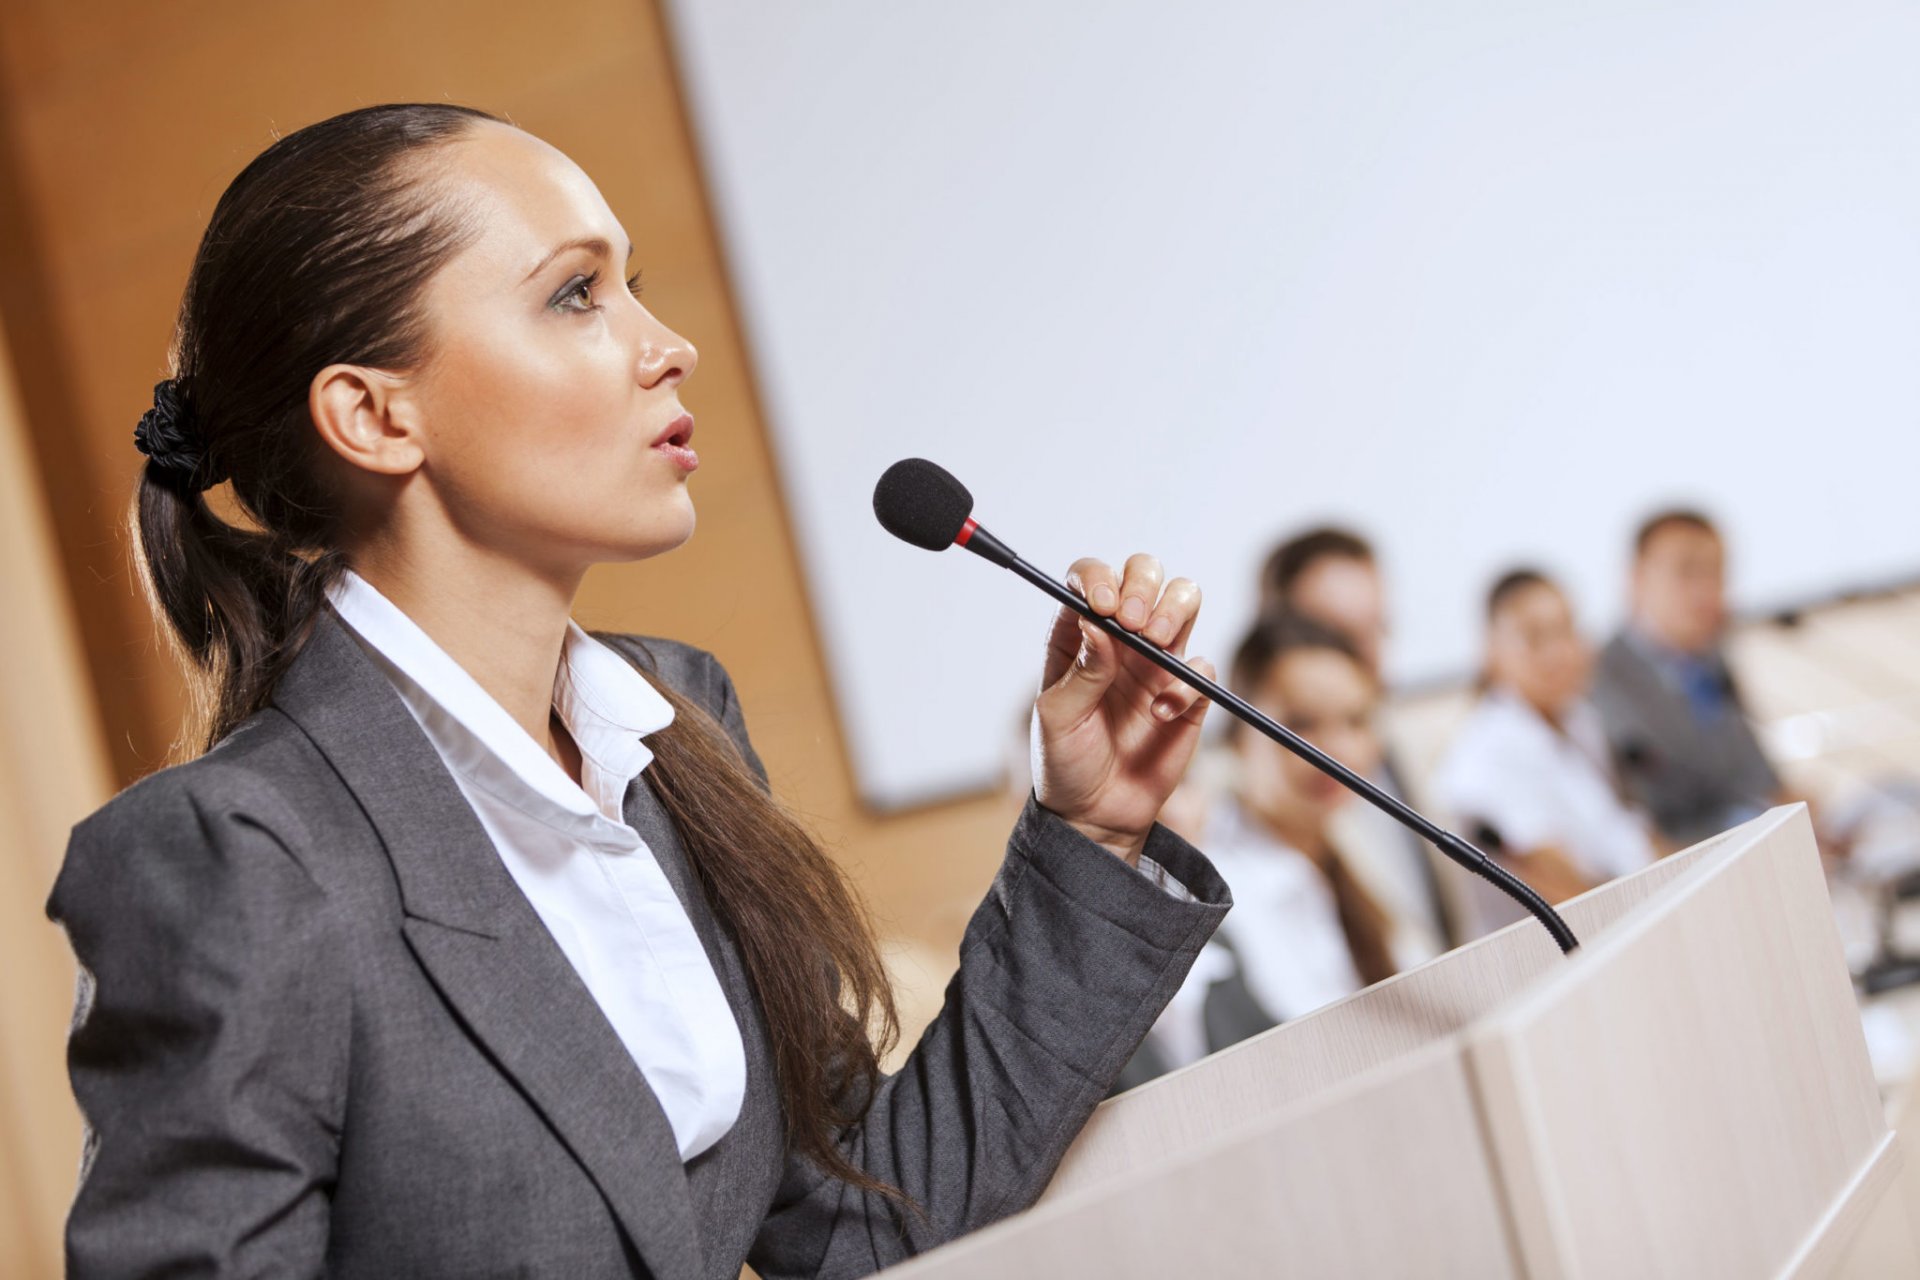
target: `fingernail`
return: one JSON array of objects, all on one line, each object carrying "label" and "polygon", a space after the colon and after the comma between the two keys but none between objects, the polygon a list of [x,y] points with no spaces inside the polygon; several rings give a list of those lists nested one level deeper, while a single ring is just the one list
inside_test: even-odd
[{"label": "fingernail", "polygon": [[1177,710],[1176,703],[1170,698],[1164,696],[1153,701],[1151,709],[1155,717],[1163,721],[1170,720],[1175,717]]},{"label": "fingernail", "polygon": [[1145,605],[1138,597],[1129,597],[1121,608],[1119,616],[1121,622],[1130,628],[1136,628],[1146,620],[1147,612]]},{"label": "fingernail", "polygon": [[1106,585],[1100,585],[1095,588],[1092,595],[1092,602],[1097,610],[1104,612],[1110,612],[1115,608],[1117,597],[1113,587]]},{"label": "fingernail", "polygon": [[1164,646],[1172,638],[1173,628],[1171,620],[1163,617],[1155,619],[1145,632],[1145,637],[1156,644]]}]

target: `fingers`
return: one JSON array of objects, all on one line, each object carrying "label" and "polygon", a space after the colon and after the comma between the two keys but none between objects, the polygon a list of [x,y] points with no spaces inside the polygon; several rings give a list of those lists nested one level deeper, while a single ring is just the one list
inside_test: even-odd
[{"label": "fingers", "polygon": [[1160,561],[1152,555],[1141,552],[1130,557],[1119,575],[1103,561],[1090,557],[1077,560],[1068,570],[1066,582],[1102,616],[1115,618],[1121,625],[1163,645],[1177,637],[1184,626],[1188,626],[1199,604],[1199,590],[1189,579],[1176,579],[1163,594],[1164,572]]},{"label": "fingers", "polygon": [[1069,608],[1063,607],[1056,612],[1049,629],[1046,654],[1040,688],[1044,690],[1058,682],[1077,659],[1082,642],[1081,615]]},{"label": "fingers", "polygon": [[1186,578],[1177,578],[1167,583],[1142,632],[1145,638],[1177,655],[1182,653],[1195,621],[1201,602],[1201,593],[1197,584]]},{"label": "fingers", "polygon": [[1137,553],[1127,560],[1119,592],[1120,604],[1116,619],[1129,630],[1139,631],[1147,625],[1161,590],[1163,571],[1159,559],[1144,553]]},{"label": "fingers", "polygon": [[[1141,552],[1130,557],[1120,572],[1095,557],[1079,559],[1066,574],[1068,586],[1086,599],[1096,615],[1113,620],[1176,655],[1183,654],[1201,604],[1201,590],[1192,580],[1180,577],[1166,583],[1160,560]],[[1098,627],[1085,623],[1065,608],[1052,621],[1042,687],[1048,690],[1074,676],[1073,687],[1083,694],[1103,694],[1117,675],[1126,675],[1143,708],[1149,700],[1172,691],[1175,695],[1169,720],[1176,720],[1192,709],[1193,691],[1139,656],[1128,653]],[[1071,705],[1079,708],[1082,700],[1076,696]]]},{"label": "fingers", "polygon": [[1113,616],[1119,608],[1119,582],[1111,567],[1097,558],[1087,557],[1074,562],[1067,572],[1067,585],[1088,601],[1095,611],[1103,616]]},{"label": "fingers", "polygon": [[[1209,700],[1183,681],[1175,680],[1165,691],[1156,696],[1151,704],[1151,713],[1157,721],[1168,723],[1183,719],[1196,723],[1204,716]],[[1217,671],[1213,663],[1203,658],[1194,658],[1188,663],[1196,672],[1210,680],[1217,679]]]},{"label": "fingers", "polygon": [[[1036,707],[1043,724],[1060,729],[1071,727],[1096,711],[1118,673],[1117,644],[1096,625],[1064,610],[1050,637],[1048,669]],[[1069,660],[1059,662],[1064,640],[1071,649]]]}]

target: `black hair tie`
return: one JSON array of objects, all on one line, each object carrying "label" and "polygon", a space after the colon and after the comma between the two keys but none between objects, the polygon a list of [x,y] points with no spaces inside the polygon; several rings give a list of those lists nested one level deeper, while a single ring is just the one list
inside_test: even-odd
[{"label": "black hair tie", "polygon": [[206,444],[195,422],[178,379],[168,377],[155,385],[152,406],[141,417],[134,433],[136,447],[166,475],[190,491],[203,490],[227,478],[210,464]]}]

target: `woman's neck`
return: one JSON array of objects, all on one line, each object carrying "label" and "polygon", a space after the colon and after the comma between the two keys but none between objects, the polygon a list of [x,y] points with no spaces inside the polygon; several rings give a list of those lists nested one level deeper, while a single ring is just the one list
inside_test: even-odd
[{"label": "woman's neck", "polygon": [[405,559],[369,546],[350,555],[352,568],[403,611],[458,664],[548,753],[565,765],[552,725],[553,695],[578,581],[559,583],[530,572],[524,567],[470,546],[437,558],[430,567],[419,558]]},{"label": "woman's neck", "polygon": [[1324,814],[1316,810],[1284,802],[1243,796],[1241,802],[1251,816],[1272,835],[1317,863],[1321,858],[1327,846]]},{"label": "woman's neck", "polygon": [[1564,732],[1565,708],[1544,706],[1524,695],[1510,685],[1496,685],[1495,690],[1536,714],[1556,733]]}]

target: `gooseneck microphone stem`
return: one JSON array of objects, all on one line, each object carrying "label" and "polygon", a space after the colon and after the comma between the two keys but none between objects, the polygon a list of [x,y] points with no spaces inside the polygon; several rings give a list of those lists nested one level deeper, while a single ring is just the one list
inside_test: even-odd
[{"label": "gooseneck microphone stem", "polygon": [[1182,681],[1329,776],[1435,846],[1450,859],[1487,880],[1524,906],[1547,930],[1563,953],[1570,953],[1579,945],[1568,925],[1534,889],[1462,837],[1449,832],[1385,790],[1167,651],[1097,612],[1083,597],[1010,551],[976,525],[962,545],[1001,565],[1100,627],[1119,642]]},{"label": "gooseneck microphone stem", "polygon": [[1099,626],[1114,639],[1177,678],[1332,778],[1435,846],[1450,859],[1496,886],[1537,918],[1563,952],[1572,952],[1579,943],[1567,925],[1535,890],[1468,841],[1439,827],[1414,809],[1165,650],[1096,612],[1083,597],[1028,563],[971,518],[972,496],[949,472],[923,459],[905,459],[889,468],[874,491],[874,510],[882,526],[899,538],[933,552],[957,545],[1023,578],[1066,607]]}]

